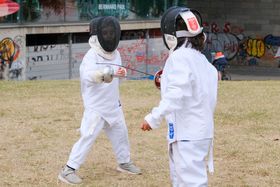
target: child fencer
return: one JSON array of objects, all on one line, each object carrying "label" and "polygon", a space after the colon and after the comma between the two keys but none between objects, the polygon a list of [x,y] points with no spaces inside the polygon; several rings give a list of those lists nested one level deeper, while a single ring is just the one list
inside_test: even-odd
[{"label": "child fencer", "polygon": [[114,153],[115,153],[118,165],[117,170],[123,172],[127,172],[131,174],[141,174],[141,170],[132,163],[130,156],[130,149],[128,137],[128,133],[122,108],[119,96],[119,77],[126,77],[126,69],[118,66],[121,65],[121,58],[117,48],[120,39],[121,29],[118,21],[115,17],[107,16],[95,18],[90,22],[90,34],[89,45],[91,47],[84,57],[80,67],[81,94],[83,99],[84,111],[80,129],[80,139],[74,144],[68,160],[66,164],[62,169],[58,176],[61,181],[71,184],[78,184],[82,183],[82,179],[76,174],[76,170],[78,170],[85,160],[87,155],[100,132],[103,129],[111,142]]},{"label": "child fencer", "polygon": [[202,30],[199,12],[183,7],[171,7],[163,14],[161,22],[161,26],[164,42],[170,51],[170,53],[163,70],[160,81],[161,95],[161,99],[159,105],[153,108],[151,112],[144,119],[141,125],[142,131],[149,131],[159,127],[162,119],[165,118],[167,123],[168,129],[167,137],[168,141],[170,173],[171,180],[173,187],[205,187],[208,185],[207,166],[207,155],[209,171],[213,173],[213,162],[212,143],[214,132],[214,114],[217,97],[218,75],[217,71],[201,52],[203,48],[206,37]]}]

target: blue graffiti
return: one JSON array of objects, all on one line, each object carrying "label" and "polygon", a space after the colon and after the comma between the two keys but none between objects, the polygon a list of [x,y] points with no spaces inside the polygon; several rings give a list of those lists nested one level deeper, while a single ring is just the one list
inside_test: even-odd
[{"label": "blue graffiti", "polygon": [[268,35],[264,38],[264,42],[268,45],[276,46],[280,46],[280,36],[274,36],[270,34]]}]

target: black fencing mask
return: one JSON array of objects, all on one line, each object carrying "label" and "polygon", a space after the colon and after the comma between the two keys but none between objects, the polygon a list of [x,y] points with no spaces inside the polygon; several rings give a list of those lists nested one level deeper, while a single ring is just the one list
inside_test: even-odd
[{"label": "black fencing mask", "polygon": [[99,42],[102,48],[107,52],[113,52],[117,47],[118,46],[121,34],[120,25],[118,21],[115,17],[109,16],[105,17],[101,17],[97,22],[97,27],[96,34]]},{"label": "black fencing mask", "polygon": [[202,32],[203,28],[201,27],[202,23],[201,17],[198,11],[184,7],[179,7],[175,6],[170,8],[163,14],[161,21],[161,30],[163,34],[163,39],[165,44],[168,49],[172,51],[177,45],[177,38],[186,37],[184,38],[192,37],[196,36]]},{"label": "black fencing mask", "polygon": [[97,35],[97,25],[98,23],[102,17],[96,17],[92,19],[89,26],[89,32],[90,36],[95,35]]}]

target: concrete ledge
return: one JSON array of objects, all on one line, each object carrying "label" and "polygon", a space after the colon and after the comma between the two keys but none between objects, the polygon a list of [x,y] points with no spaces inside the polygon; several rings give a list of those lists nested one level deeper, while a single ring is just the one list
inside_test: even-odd
[{"label": "concrete ledge", "polygon": [[[0,25],[0,29],[12,30],[15,29],[23,29],[25,30],[27,34],[38,34],[59,33],[70,33],[85,32],[89,32],[89,22],[82,22],[80,23],[47,23],[33,24],[35,23],[27,24],[20,24]],[[140,20],[142,21],[120,21],[121,29],[124,30],[132,30],[145,29],[160,28],[160,20],[144,20],[146,21]]]},{"label": "concrete ledge", "polygon": [[271,67],[253,66],[230,66],[225,70],[231,75],[231,79],[234,80],[280,80],[280,68],[275,67]]}]

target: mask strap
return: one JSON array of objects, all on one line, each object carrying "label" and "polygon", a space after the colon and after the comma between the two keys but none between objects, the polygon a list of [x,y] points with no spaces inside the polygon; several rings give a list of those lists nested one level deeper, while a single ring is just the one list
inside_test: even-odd
[{"label": "mask strap", "polygon": [[203,32],[204,38],[203,44],[204,42],[205,44],[207,40],[207,36],[206,33]]}]

